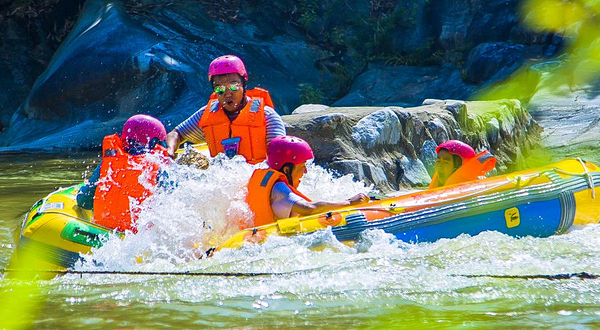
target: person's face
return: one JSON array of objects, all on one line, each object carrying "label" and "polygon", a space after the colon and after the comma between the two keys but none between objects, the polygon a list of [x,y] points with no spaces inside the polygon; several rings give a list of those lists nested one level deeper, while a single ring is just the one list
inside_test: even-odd
[{"label": "person's face", "polygon": [[294,166],[294,167],[291,173],[292,183],[291,183],[293,187],[297,188],[298,187],[300,183],[300,179],[302,178],[305,173],[307,173],[306,162],[302,163]]},{"label": "person's face", "polygon": [[451,154],[446,150],[443,149],[439,151],[435,166],[438,178],[443,185],[448,179],[455,171],[452,154]]},{"label": "person's face", "polygon": [[225,111],[232,112],[236,112],[241,107],[244,94],[244,92],[241,75],[234,73],[221,75],[213,77],[213,87],[217,95],[218,100]]}]

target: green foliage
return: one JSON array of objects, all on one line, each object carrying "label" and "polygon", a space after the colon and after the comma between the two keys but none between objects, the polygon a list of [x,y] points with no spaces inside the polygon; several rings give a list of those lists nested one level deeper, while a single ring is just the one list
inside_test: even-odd
[{"label": "green foliage", "polygon": [[316,0],[300,0],[299,2],[300,16],[298,20],[299,24],[307,30],[309,30],[313,24],[319,19],[318,12],[319,6],[319,2]]},{"label": "green foliage", "polygon": [[300,94],[300,104],[322,104],[325,97],[323,93],[320,89],[314,87],[310,84],[303,83],[299,84]]},{"label": "green foliage", "polygon": [[[0,5],[3,9],[0,13],[0,24],[9,19],[16,20],[19,25],[25,23],[29,32],[36,31],[44,38],[57,47],[66,37],[73,27],[75,22],[84,2],[83,0],[17,0],[13,1],[5,1],[5,4]],[[68,9],[65,9],[65,4],[68,4]]]}]

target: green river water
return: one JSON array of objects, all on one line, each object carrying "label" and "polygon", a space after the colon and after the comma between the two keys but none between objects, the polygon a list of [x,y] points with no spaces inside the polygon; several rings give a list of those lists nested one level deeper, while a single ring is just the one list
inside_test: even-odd
[{"label": "green river water", "polygon": [[[600,275],[600,226],[591,225],[573,230],[564,235],[541,239],[529,237],[518,239],[491,232],[422,244],[405,244],[379,231],[366,234],[362,246],[351,248],[341,244],[327,231],[300,238],[278,238],[269,240],[265,245],[219,252],[212,259],[183,261],[176,258],[179,244],[173,237],[158,231],[153,238],[110,241],[98,254],[108,268],[127,270],[222,272],[250,273],[255,272],[284,274],[261,276],[189,276],[69,275],[36,283],[0,278],[0,298],[14,292],[21,295],[8,312],[14,324],[39,329],[300,329],[308,328],[325,329],[600,329],[600,279],[510,279],[458,276],[477,274],[506,275],[555,274],[583,272]],[[24,214],[34,202],[57,188],[80,182],[97,159],[95,153],[77,156],[39,155],[0,156],[0,268],[6,268],[14,247],[13,236]],[[176,225],[171,231],[180,236],[198,226],[197,221],[182,204],[215,211],[226,207],[226,194],[217,189],[233,184],[223,177],[218,187],[209,187],[206,197],[198,186],[189,189],[183,181],[179,187],[186,197],[174,195],[154,221],[159,228],[163,222]],[[308,182],[323,189],[323,194],[349,193],[325,173],[309,171]],[[149,264],[131,265],[129,253],[142,245],[158,256]],[[316,242],[323,244],[323,249],[310,249]],[[0,319],[0,327],[10,323]]]}]

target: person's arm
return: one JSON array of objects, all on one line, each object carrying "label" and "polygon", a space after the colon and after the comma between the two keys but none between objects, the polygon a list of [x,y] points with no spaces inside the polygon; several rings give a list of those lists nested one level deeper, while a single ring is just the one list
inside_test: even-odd
[{"label": "person's arm", "polygon": [[280,115],[272,108],[267,106],[265,109],[266,134],[266,138],[267,146],[275,137],[282,136],[286,136],[286,130],[282,119]]},{"label": "person's arm", "polygon": [[167,134],[166,142],[167,146],[167,152],[170,157],[173,158],[175,157],[175,151],[179,146],[181,143],[181,136],[178,131],[175,129],[173,130]]},{"label": "person's arm", "polygon": [[296,213],[302,216],[317,214],[322,213],[338,208],[357,204],[369,201],[370,199],[368,196],[362,193],[360,193],[344,201],[337,202],[319,201],[310,202],[303,199],[298,200],[292,207],[292,212]]},{"label": "person's arm", "polygon": [[167,151],[170,157],[175,157],[175,151],[181,143],[188,141],[195,143],[200,143],[205,141],[204,133],[198,124],[204,112],[205,106],[204,106],[172,130],[167,136]]},{"label": "person's arm", "polygon": [[81,188],[78,193],[76,197],[77,202],[78,206],[84,209],[91,210],[93,209],[94,197],[99,179],[100,179],[101,162],[94,170],[90,177]]}]

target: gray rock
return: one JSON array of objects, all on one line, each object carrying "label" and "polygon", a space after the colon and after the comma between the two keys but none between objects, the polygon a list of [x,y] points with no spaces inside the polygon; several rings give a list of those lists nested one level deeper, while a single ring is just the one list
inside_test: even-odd
[{"label": "gray rock", "polygon": [[363,168],[363,163],[357,160],[341,160],[339,161],[334,161],[328,164],[328,168],[335,171],[341,175],[349,175],[347,174],[353,175],[356,180],[364,180],[366,177]]},{"label": "gray rock", "polygon": [[495,146],[498,144],[500,136],[499,134],[500,130],[500,124],[497,118],[493,118],[488,121],[486,125],[487,139],[489,142],[491,146]]},{"label": "gray rock", "polygon": [[[530,105],[532,118],[544,128],[542,135],[543,145],[548,148],[552,156],[559,159],[570,157],[582,157],[595,163],[600,163],[599,143],[600,139],[600,95],[600,84],[576,88],[565,86],[555,88],[544,86],[543,80],[537,91],[532,97]],[[547,79],[553,77],[548,75]]]},{"label": "gray rock", "polygon": [[429,175],[433,176],[435,169],[435,164],[437,157],[436,149],[438,144],[433,140],[426,140],[421,147],[420,154],[422,155],[419,158],[425,167]]},{"label": "gray rock", "polygon": [[293,110],[291,114],[298,114],[309,113],[320,112],[325,110],[329,108],[329,106],[318,104],[304,104]]},{"label": "gray rock", "polygon": [[369,163],[363,163],[363,172],[365,175],[365,177],[375,184],[377,186],[387,183],[388,179],[383,169],[380,167],[375,166]]},{"label": "gray rock", "polygon": [[432,120],[428,122],[428,124],[427,128],[434,139],[436,141],[444,141],[449,140],[451,135],[446,128],[444,124],[441,120],[440,118],[433,118]]},{"label": "gray rock", "polygon": [[352,139],[357,143],[361,144],[366,148],[372,148],[376,145],[397,144],[400,138],[400,133],[402,129],[399,119],[393,111],[388,109],[382,109],[371,114],[361,119],[352,129]]},{"label": "gray rock", "polygon": [[319,116],[314,118],[314,121],[319,124],[320,128],[325,130],[332,131],[336,130],[340,125],[346,121],[347,117],[344,113],[332,113],[325,115]]},{"label": "gray rock", "polygon": [[431,182],[431,178],[426,168],[422,162],[418,159],[414,159],[406,157],[403,157],[399,160],[402,167],[404,174],[401,181],[411,186],[426,186]]},{"label": "gray rock", "polygon": [[[497,156],[499,173],[523,168],[525,155],[539,147],[540,128],[518,101],[510,100],[467,102],[447,100],[428,105],[413,108],[377,107],[329,108],[320,112],[296,114],[283,117],[288,127],[288,134],[305,138],[313,147],[316,163],[335,170],[342,174],[353,174],[357,180],[362,180],[385,193],[408,186],[427,186],[433,173],[437,145],[449,139],[459,139],[468,143],[476,150],[488,149]],[[460,115],[468,119],[460,121],[448,109],[448,104],[460,110]]]},{"label": "gray rock", "polygon": [[462,115],[460,114],[466,111],[466,104],[464,101],[456,100],[446,100],[444,103],[444,109],[448,110],[449,111],[453,114],[455,118],[458,118]]},{"label": "gray rock", "polygon": [[440,103],[444,103],[444,100],[436,99],[425,99],[422,103],[421,105],[432,105]]}]

